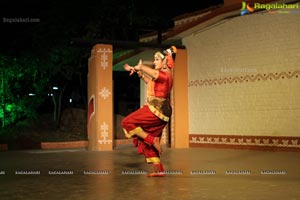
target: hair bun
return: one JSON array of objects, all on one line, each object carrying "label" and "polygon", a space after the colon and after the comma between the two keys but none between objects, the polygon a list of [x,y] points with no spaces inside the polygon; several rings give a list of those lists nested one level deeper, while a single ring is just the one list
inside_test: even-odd
[{"label": "hair bun", "polygon": [[172,52],[173,53],[177,53],[177,48],[175,46],[171,46],[170,49]]},{"label": "hair bun", "polygon": [[174,46],[171,46],[171,47],[163,51],[164,55],[168,55],[169,52],[172,56],[173,55],[176,54],[177,50],[178,49]]}]

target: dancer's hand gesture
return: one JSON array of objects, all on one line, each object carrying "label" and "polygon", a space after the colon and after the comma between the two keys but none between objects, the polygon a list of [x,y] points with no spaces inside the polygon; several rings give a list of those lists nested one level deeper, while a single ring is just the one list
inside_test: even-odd
[{"label": "dancer's hand gesture", "polygon": [[134,67],[131,66],[127,64],[124,64],[123,68],[125,69],[123,70],[130,71],[130,75],[129,73],[130,77],[135,71]]}]

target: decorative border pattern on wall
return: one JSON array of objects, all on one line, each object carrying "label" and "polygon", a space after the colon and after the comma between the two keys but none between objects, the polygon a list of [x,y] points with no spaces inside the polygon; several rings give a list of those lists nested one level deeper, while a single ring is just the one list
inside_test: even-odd
[{"label": "decorative border pattern on wall", "polygon": [[298,78],[300,75],[300,71],[298,70],[291,72],[292,71],[286,72],[264,74],[248,75],[243,76],[227,77],[216,79],[193,80],[192,80],[188,83],[188,87],[198,87],[216,85],[228,84],[239,83],[263,81],[271,80],[270,81],[274,80],[285,79]]},{"label": "decorative border pattern on wall", "polygon": [[243,149],[261,150],[276,151],[300,151],[300,137],[272,136],[253,136],[231,135],[219,135],[197,134],[189,134],[189,147],[207,147],[220,148]]}]

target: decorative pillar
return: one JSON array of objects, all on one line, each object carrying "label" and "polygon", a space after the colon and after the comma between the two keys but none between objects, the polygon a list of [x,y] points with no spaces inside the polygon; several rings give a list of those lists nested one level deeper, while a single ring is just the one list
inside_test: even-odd
[{"label": "decorative pillar", "polygon": [[171,127],[172,133],[171,131],[172,142],[171,146],[177,148],[189,148],[189,121],[188,116],[189,118],[188,111],[188,79],[187,56],[187,50],[183,49],[178,49],[176,55],[175,68],[174,66],[173,75],[174,79],[173,86],[173,96],[172,94],[173,111],[171,123]]},{"label": "decorative pillar", "polygon": [[91,51],[91,55],[88,62],[88,114],[87,119],[88,145],[88,150],[95,151],[100,151],[113,150],[113,88],[112,84],[113,80],[112,73],[112,53],[113,55],[112,45],[96,44]]}]

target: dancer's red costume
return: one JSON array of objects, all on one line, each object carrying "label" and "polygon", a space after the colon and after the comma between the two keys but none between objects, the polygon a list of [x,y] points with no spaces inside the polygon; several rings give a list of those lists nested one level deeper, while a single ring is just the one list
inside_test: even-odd
[{"label": "dancer's red costume", "polygon": [[[170,93],[172,88],[173,82],[171,71],[163,68],[157,72],[159,72],[158,77],[154,80],[150,80],[147,85],[147,102],[144,106],[125,117],[121,123],[124,129],[125,135],[129,138],[134,138],[134,142],[137,147],[138,145],[138,151],[140,154],[144,154],[147,163],[154,163],[154,176],[164,175],[164,170],[162,165],[160,162],[160,156],[158,150],[152,145],[155,138],[160,138],[162,134],[163,129],[167,124],[170,118],[172,113],[172,109],[170,103]],[[170,54],[165,56],[167,60],[166,64],[168,68],[173,68],[174,65],[174,61]],[[143,138],[137,137],[142,132],[147,133],[147,137]]]}]

